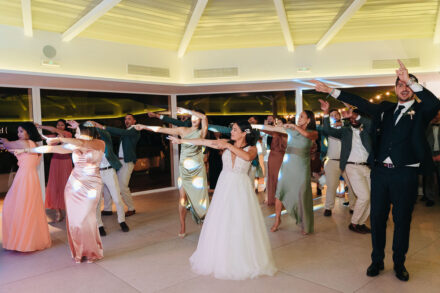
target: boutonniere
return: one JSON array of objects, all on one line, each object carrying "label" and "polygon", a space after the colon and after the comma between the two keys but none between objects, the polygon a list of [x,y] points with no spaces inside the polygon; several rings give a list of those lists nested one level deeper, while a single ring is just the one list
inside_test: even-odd
[{"label": "boutonniere", "polygon": [[361,124],[359,128],[360,132],[362,132],[364,128],[363,129],[363,124]]},{"label": "boutonniere", "polygon": [[405,113],[405,115],[409,115],[412,121],[414,114],[415,116],[416,111],[415,113],[414,109],[411,109]]}]

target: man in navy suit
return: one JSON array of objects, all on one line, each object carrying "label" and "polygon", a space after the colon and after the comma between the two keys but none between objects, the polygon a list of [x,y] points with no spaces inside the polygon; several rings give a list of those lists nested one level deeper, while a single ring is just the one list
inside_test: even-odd
[{"label": "man in navy suit", "polygon": [[[371,116],[376,130],[373,139],[374,157],[375,165],[371,172],[371,208],[372,256],[372,263],[367,270],[367,275],[372,277],[378,275],[380,271],[384,269],[384,252],[386,237],[386,225],[391,204],[393,205],[392,214],[394,223],[393,250],[394,271],[399,280],[406,281],[410,278],[404,264],[409,242],[411,217],[417,194],[418,182],[417,178],[420,164],[425,159],[426,147],[425,130],[440,108],[440,101],[428,90],[419,84],[416,77],[409,74],[403,63],[399,60],[400,67],[396,72],[395,92],[398,99],[398,103],[384,102],[377,104],[370,103],[365,99],[346,92],[331,88],[321,82],[315,81],[317,91],[327,93],[341,101],[357,107],[363,112]],[[415,100],[415,94],[420,99],[420,103]]]}]

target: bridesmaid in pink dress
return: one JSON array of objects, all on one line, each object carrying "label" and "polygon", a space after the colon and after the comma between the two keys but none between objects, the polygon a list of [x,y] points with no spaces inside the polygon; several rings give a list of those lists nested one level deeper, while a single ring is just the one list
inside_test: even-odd
[{"label": "bridesmaid in pink dress", "polygon": [[[286,134],[269,131],[265,130],[260,130],[272,136],[272,141],[270,147],[270,151],[268,161],[268,170],[267,189],[267,199],[266,201],[267,205],[275,205],[275,197],[277,186],[278,178],[278,174],[282,164],[285,152],[287,145],[287,136]],[[276,126],[282,126],[287,121],[283,118],[276,120]]]},{"label": "bridesmaid in pink dress", "polygon": [[48,145],[19,151],[42,153],[73,153],[72,157],[75,165],[66,185],[64,194],[66,209],[66,221],[69,244],[72,256],[77,264],[82,261],[93,262],[103,257],[103,252],[101,240],[98,229],[96,215],[97,205],[101,195],[102,183],[100,175],[99,167],[105,148],[105,144],[102,140],[98,139],[98,133],[92,125],[85,123],[79,125],[74,121],[68,121],[72,128],[76,128],[76,139],[61,137],[47,139]]},{"label": "bridesmaid in pink dress", "polygon": [[[55,221],[59,222],[63,219],[62,210],[65,210],[64,192],[67,181],[72,171],[72,163],[71,154],[59,154],[55,153],[52,157],[50,165],[49,177],[46,189],[45,209],[56,209],[56,216]],[[71,132],[67,131],[67,122],[63,119],[59,119],[57,122],[56,128],[51,126],[44,126],[36,124],[37,128],[46,130],[56,134],[62,137],[71,138],[72,136]]]},{"label": "bridesmaid in pink dress", "polygon": [[[38,154],[23,153],[15,155],[17,156],[19,168],[4,201],[2,215],[2,230],[3,248],[23,252],[28,252],[46,249],[51,246],[51,242],[48,225],[44,208],[40,183],[37,171],[37,167],[42,156]],[[13,151],[11,149],[36,147],[36,142],[42,140],[33,123],[25,122],[18,127],[18,135],[19,139],[16,141],[10,141],[0,137],[0,147]]]}]

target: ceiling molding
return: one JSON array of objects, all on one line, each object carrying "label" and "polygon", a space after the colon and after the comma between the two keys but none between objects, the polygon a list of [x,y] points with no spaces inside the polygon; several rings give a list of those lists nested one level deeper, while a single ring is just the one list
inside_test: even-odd
[{"label": "ceiling molding", "polygon": [[435,29],[434,36],[433,40],[434,44],[440,44],[440,4],[439,6],[437,15],[437,19]]},{"label": "ceiling molding", "polygon": [[198,23],[208,2],[208,0],[198,0],[192,13],[190,20],[187,25],[178,49],[178,58],[183,57],[187,49]]},{"label": "ceiling molding", "polygon": [[366,0],[354,0],[352,3],[337,20],[320,40],[317,44],[316,47],[318,50],[322,50],[333,38],[343,27],[360,8],[365,4]]},{"label": "ceiling molding", "polygon": [[22,11],[22,15],[24,31],[24,35],[30,37],[34,36],[33,35],[32,20],[31,1],[32,0],[23,0],[21,1]]},{"label": "ceiling molding", "polygon": [[84,16],[62,34],[62,40],[66,42],[70,41],[78,35],[102,16],[119,3],[122,0],[104,0],[100,3]]},{"label": "ceiling molding", "polygon": [[274,2],[279,20],[282,30],[288,51],[293,52],[294,50],[294,45],[286,14],[286,11],[284,5],[283,0],[274,0]]}]

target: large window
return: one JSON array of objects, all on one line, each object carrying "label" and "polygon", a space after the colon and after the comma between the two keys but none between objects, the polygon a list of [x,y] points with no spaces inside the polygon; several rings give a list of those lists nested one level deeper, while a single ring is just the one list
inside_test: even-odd
[{"label": "large window", "polygon": [[257,116],[262,124],[267,115],[291,116],[295,114],[295,91],[279,91],[277,92],[255,92],[233,93],[194,95],[183,95],[177,97],[178,106],[191,109],[201,109],[208,115],[211,123],[222,125],[226,125],[235,120],[240,119],[245,119],[252,115]]},{"label": "large window", "polygon": [[[14,140],[18,139],[17,134],[17,130],[19,122],[32,121],[32,104],[30,90],[21,88],[12,88],[0,87],[0,136],[10,140]],[[0,196],[4,196],[12,182],[13,176],[18,167],[17,165],[17,161],[14,155],[6,151],[0,151]]]},{"label": "large window", "polygon": [[[105,125],[125,129],[124,118],[127,113],[133,114],[139,124],[153,125],[161,122],[148,118],[145,113],[149,111],[169,111],[169,97],[156,95],[76,91],[52,90],[41,90],[42,117],[43,125],[55,126],[57,120],[61,118],[67,120],[75,120],[79,122],[93,120]],[[141,137],[137,145],[137,161],[130,182],[130,188],[133,192],[172,186],[169,142],[162,135],[141,130]],[[115,151],[119,150],[119,137],[112,137]],[[45,157],[46,177],[48,172],[50,156]]]}]

